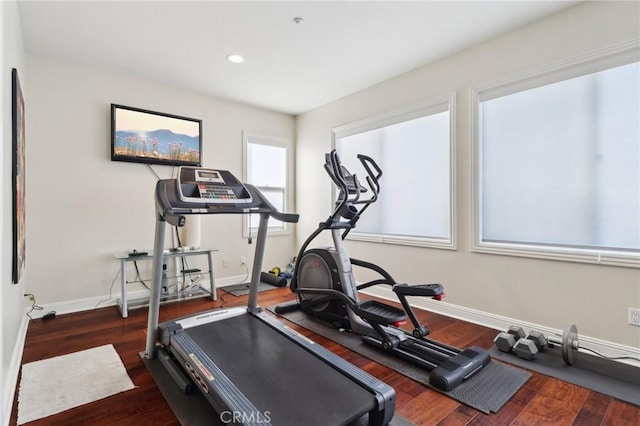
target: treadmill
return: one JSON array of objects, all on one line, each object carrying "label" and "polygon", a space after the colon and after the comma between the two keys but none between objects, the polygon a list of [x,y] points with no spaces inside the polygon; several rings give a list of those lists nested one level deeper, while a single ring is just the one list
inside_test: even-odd
[{"label": "treadmill", "polygon": [[[394,389],[287,326],[257,306],[257,297],[266,240],[268,222],[271,217],[284,222],[297,223],[298,215],[278,212],[255,186],[242,183],[228,171],[193,167],[180,167],[177,179],[158,180],[155,193],[156,215],[152,287],[149,307],[145,359],[158,358],[183,391],[187,392],[195,384],[218,414],[219,420],[226,424],[269,425],[342,425],[367,420],[370,425],[387,425],[395,411],[395,393]],[[164,244],[167,223],[176,226],[184,226],[185,216],[194,214],[259,214],[260,218],[247,307],[216,309],[158,324]]]}]

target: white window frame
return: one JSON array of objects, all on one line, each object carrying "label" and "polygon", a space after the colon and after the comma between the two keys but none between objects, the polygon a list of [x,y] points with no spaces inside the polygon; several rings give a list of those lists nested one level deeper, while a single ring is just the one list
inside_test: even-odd
[{"label": "white window frame", "polygon": [[[293,144],[290,139],[257,133],[243,131],[243,181],[249,183],[248,180],[248,143],[258,143],[250,141],[253,139],[260,140],[259,144],[283,148],[286,150],[286,186],[284,189],[284,207],[283,212],[287,212],[293,205],[293,155],[292,150]],[[245,215],[243,222],[243,238],[255,237],[258,231],[259,219],[250,217],[256,215]],[[267,235],[271,236],[286,235],[291,235],[290,226],[287,222],[282,222],[282,227],[269,227]],[[257,185],[256,188],[261,189]]]},{"label": "white window frame", "polygon": [[[347,239],[351,240],[400,245],[435,248],[453,250],[457,250],[456,225],[456,175],[455,171],[456,157],[456,94],[454,92],[418,103],[410,106],[332,128],[332,148],[336,148],[338,139],[356,134],[397,124],[419,118],[444,112],[449,112],[449,238],[423,237],[417,237],[409,236],[360,232],[356,227],[348,234]],[[331,192],[334,200],[338,197],[335,186]],[[390,195],[382,193],[380,197],[387,197]],[[416,214],[416,219],[421,215]]]},{"label": "white window frame", "polygon": [[640,267],[640,253],[616,251],[594,248],[580,248],[548,244],[544,245],[520,243],[489,242],[482,240],[482,208],[481,171],[482,148],[480,114],[480,106],[481,102],[538,87],[640,61],[640,40],[632,40],[569,59],[531,70],[482,85],[470,89],[471,113],[471,131],[470,140],[472,141],[471,158],[472,170],[471,174],[472,184],[472,244],[471,251],[476,252],[586,263],[633,267]]}]

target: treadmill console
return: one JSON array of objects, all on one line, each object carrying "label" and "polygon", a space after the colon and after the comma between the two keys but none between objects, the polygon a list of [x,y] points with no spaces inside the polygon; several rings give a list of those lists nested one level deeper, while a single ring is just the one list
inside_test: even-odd
[{"label": "treadmill console", "polygon": [[251,202],[252,198],[245,186],[233,175],[229,171],[186,166],[183,166],[178,169],[177,187],[180,199],[185,202],[208,204],[227,204],[243,202]]}]

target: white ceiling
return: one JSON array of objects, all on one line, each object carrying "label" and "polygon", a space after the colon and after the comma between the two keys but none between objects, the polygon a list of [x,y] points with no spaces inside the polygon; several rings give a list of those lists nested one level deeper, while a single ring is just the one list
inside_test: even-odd
[{"label": "white ceiling", "polygon": [[[574,1],[318,1],[226,1],[105,1],[19,1],[25,47],[28,52],[128,74],[132,76],[291,114],[299,114],[451,54],[578,3]],[[245,63],[235,65],[225,59],[230,52],[244,55]],[[304,24],[292,23],[295,17],[304,17]]]}]

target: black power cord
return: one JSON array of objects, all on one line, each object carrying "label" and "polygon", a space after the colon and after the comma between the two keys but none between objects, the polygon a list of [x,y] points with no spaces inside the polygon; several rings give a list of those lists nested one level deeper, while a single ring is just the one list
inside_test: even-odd
[{"label": "black power cord", "polygon": [[[41,310],[45,309],[42,306],[36,305],[36,298],[34,294],[30,293],[26,293],[22,296],[29,298],[29,299],[32,303],[31,308],[26,314],[30,320],[34,320],[33,319],[30,314],[34,311]],[[56,311],[51,311],[41,317],[44,320],[53,319],[56,315]]]}]

